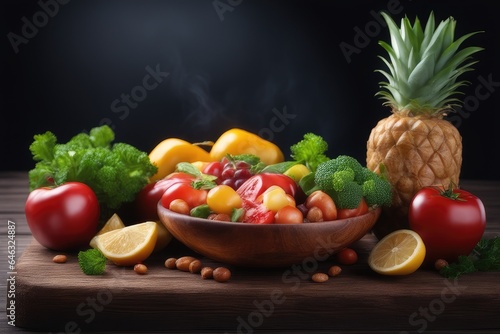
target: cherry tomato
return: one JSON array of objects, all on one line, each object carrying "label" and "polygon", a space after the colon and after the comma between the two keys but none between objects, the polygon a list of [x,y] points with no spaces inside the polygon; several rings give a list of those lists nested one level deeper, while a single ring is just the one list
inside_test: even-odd
[{"label": "cherry tomato", "polygon": [[416,193],[410,204],[409,213],[409,227],[420,235],[426,247],[426,263],[433,263],[438,259],[443,259],[449,262],[453,262],[461,255],[469,255],[483,235],[486,224],[486,218],[484,206],[481,200],[469,192],[459,189],[446,189],[435,187],[424,187]]},{"label": "cherry tomato", "polygon": [[182,199],[188,204],[190,209],[203,204],[206,204],[207,198],[207,190],[203,189],[197,189],[193,188],[190,184],[182,183],[176,183],[169,187],[163,194],[161,198],[161,203],[164,208],[169,208],[172,201],[176,199]]},{"label": "cherry tomato", "polygon": [[294,180],[287,176],[282,174],[266,173],[261,173],[252,176],[248,179],[238,188],[237,192],[241,197],[251,201],[254,201],[269,188],[274,185],[278,186],[284,190],[288,194],[294,197],[297,192],[297,186]]},{"label": "cherry tomato", "polygon": [[218,161],[208,163],[203,169],[201,173],[210,175],[215,176],[218,178],[220,178],[223,170],[223,165],[222,163]]},{"label": "cherry tomato", "polygon": [[165,178],[148,184],[138,193],[134,202],[136,218],[138,221],[159,220],[157,212],[157,206],[164,192],[171,186],[177,183],[184,183],[188,184],[196,178],[188,173],[176,172],[169,175]]},{"label": "cherry tomato", "polygon": [[351,209],[338,209],[337,212],[337,219],[342,219],[359,216],[364,214],[368,212],[369,209],[365,199],[363,197],[360,203],[357,208]]},{"label": "cherry tomato", "polygon": [[88,248],[90,241],[97,231],[100,213],[100,209],[97,197],[91,188],[85,184],[78,182],[68,182],[62,185],[51,188],[46,187],[33,190],[28,196],[25,207],[25,212],[28,225],[35,239],[42,245],[50,249],[62,251],[65,250],[75,250],[84,248]]},{"label": "cherry tomato", "polygon": [[209,207],[213,212],[218,213],[222,213],[230,215],[235,208],[241,208],[242,204],[242,199],[232,187],[225,185],[218,185],[208,191],[207,198],[207,203]]},{"label": "cherry tomato", "polygon": [[335,203],[331,197],[326,193],[322,191],[318,190],[312,193],[307,197],[306,202],[306,208],[318,207],[321,211],[323,215],[322,216],[324,221],[329,221],[337,219],[337,209]]},{"label": "cherry tomato", "polygon": [[355,264],[357,262],[358,258],[356,251],[350,248],[345,248],[336,254],[336,258],[337,260],[340,264],[349,265]]},{"label": "cherry tomato", "polygon": [[302,211],[301,211],[297,208],[295,206],[287,205],[278,210],[275,216],[275,223],[278,224],[294,224],[303,223],[304,218],[303,215]]}]

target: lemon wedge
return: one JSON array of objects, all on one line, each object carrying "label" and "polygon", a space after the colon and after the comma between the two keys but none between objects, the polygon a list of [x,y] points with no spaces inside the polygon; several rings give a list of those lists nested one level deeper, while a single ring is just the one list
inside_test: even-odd
[{"label": "lemon wedge", "polygon": [[401,229],[393,232],[381,239],[374,247],[370,253],[368,263],[371,269],[380,274],[387,275],[407,275],[416,271],[422,264],[425,258],[426,250],[424,243],[420,236],[414,231],[405,229]]},{"label": "lemon wedge", "polygon": [[99,231],[94,238],[91,239],[90,244],[91,248],[96,248],[96,240],[95,242],[96,236],[97,236],[113,230],[119,229],[125,227],[124,223],[123,222],[119,216],[115,213],[116,214],[113,214]]},{"label": "lemon wedge", "polygon": [[95,242],[96,248],[100,250],[106,258],[110,260],[117,265],[122,266],[130,266],[142,262],[150,256],[154,249],[156,244],[158,233],[158,224],[154,220],[141,223],[106,232],[95,237]]}]

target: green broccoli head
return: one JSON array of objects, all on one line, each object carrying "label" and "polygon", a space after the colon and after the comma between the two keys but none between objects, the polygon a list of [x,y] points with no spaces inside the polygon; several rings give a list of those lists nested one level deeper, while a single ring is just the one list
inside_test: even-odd
[{"label": "green broccoli head", "polygon": [[[318,165],[317,169],[315,173],[315,182],[321,189],[326,190],[333,190],[332,178],[335,173],[339,171],[350,169],[354,174],[354,180],[358,178],[363,168],[363,167],[355,158],[345,155],[341,155],[336,158],[329,160]],[[345,175],[350,177],[350,173]]]},{"label": "green broccoli head", "polygon": [[362,185],[363,191],[363,195],[366,201],[369,206],[387,206],[391,205],[392,201],[392,192],[390,183],[386,180],[377,175],[372,178],[365,181]]},{"label": "green broccoli head", "polygon": [[336,204],[340,209],[349,208],[357,208],[363,196],[369,206],[377,206],[390,205],[392,201],[392,195],[391,186],[389,182],[374,172],[363,166],[354,158],[346,155],[342,155],[320,164],[314,174],[314,181],[316,186],[320,189],[328,193],[334,200]]},{"label": "green broccoli head", "polygon": [[363,197],[363,187],[354,181],[349,181],[344,184],[344,187],[342,191],[326,191],[332,198],[339,209],[352,209],[357,208],[361,201]]},{"label": "green broccoli head", "polygon": [[311,171],[315,171],[318,165],[329,160],[329,159],[325,154],[328,149],[328,145],[326,141],[320,136],[312,133],[306,133],[303,137],[303,139],[290,147],[291,152],[291,156],[294,160],[305,164]]}]

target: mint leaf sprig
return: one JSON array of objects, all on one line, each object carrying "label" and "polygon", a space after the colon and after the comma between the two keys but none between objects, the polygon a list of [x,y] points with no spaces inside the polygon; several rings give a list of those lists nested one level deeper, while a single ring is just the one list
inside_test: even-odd
[{"label": "mint leaf sprig", "polygon": [[104,273],[106,265],[107,260],[100,250],[92,248],[85,251],[80,251],[78,254],[78,262],[81,269],[86,275],[100,275]]},{"label": "mint leaf sprig", "polygon": [[449,264],[440,270],[441,275],[448,278],[457,278],[464,274],[476,272],[500,271],[500,237],[497,236],[493,238],[480,240],[470,255],[466,256],[460,256],[457,261]]}]

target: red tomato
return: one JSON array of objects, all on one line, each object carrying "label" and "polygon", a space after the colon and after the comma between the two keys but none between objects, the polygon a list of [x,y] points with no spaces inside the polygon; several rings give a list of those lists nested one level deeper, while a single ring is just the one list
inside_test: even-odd
[{"label": "red tomato", "polygon": [[208,191],[204,189],[197,189],[193,188],[190,184],[182,183],[175,183],[166,190],[163,194],[161,198],[161,203],[164,208],[169,208],[171,202],[176,199],[182,199],[188,204],[190,209],[203,204],[206,204],[207,196]]},{"label": "red tomato", "polygon": [[168,188],[177,183],[184,183],[188,184],[196,178],[190,174],[179,172],[175,172],[165,178],[149,184],[144,187],[137,195],[134,204],[135,209],[138,221],[159,220],[157,212],[157,206],[163,194]]},{"label": "red tomato", "polygon": [[100,213],[100,209],[97,197],[91,188],[85,184],[78,182],[68,182],[63,185],[51,188],[45,187],[31,191],[26,201],[25,210],[28,225],[35,239],[42,245],[50,249],[62,251],[69,250],[76,250],[84,248],[88,248],[90,241],[97,231]]},{"label": "red tomato", "polygon": [[203,168],[202,173],[205,174],[211,175],[217,177],[216,181],[219,185],[222,171],[223,171],[223,164],[218,161],[214,161],[209,163]]},{"label": "red tomato", "polygon": [[270,187],[274,185],[281,187],[286,193],[294,197],[297,192],[297,186],[294,180],[287,176],[282,174],[266,173],[261,173],[252,176],[241,185],[237,190],[238,194],[242,197],[250,201],[254,201],[263,193]]},{"label": "red tomato", "polygon": [[244,210],[243,222],[247,223],[256,224],[270,224],[274,223],[275,217],[274,219],[275,213],[269,210],[261,203],[256,203],[243,198],[242,201],[242,206]]},{"label": "red tomato", "polygon": [[409,227],[420,235],[426,247],[426,263],[433,263],[438,259],[443,259],[449,262],[453,262],[461,255],[469,255],[483,235],[486,224],[486,218],[484,206],[480,199],[468,192],[460,189],[446,190],[436,187],[425,187],[417,192],[410,204],[409,213]]},{"label": "red tomato", "polygon": [[278,210],[275,216],[275,223],[278,224],[294,224],[303,223],[304,218],[303,215],[302,211],[295,207],[290,205],[288,205]]},{"label": "red tomato", "polygon": [[350,248],[345,248],[336,254],[336,258],[337,260],[340,264],[349,265],[355,264],[357,262],[358,258],[356,251]]},{"label": "red tomato", "polygon": [[337,212],[337,219],[342,219],[359,216],[364,214],[368,212],[368,206],[364,198],[363,198],[357,208],[351,209],[338,209]]}]

